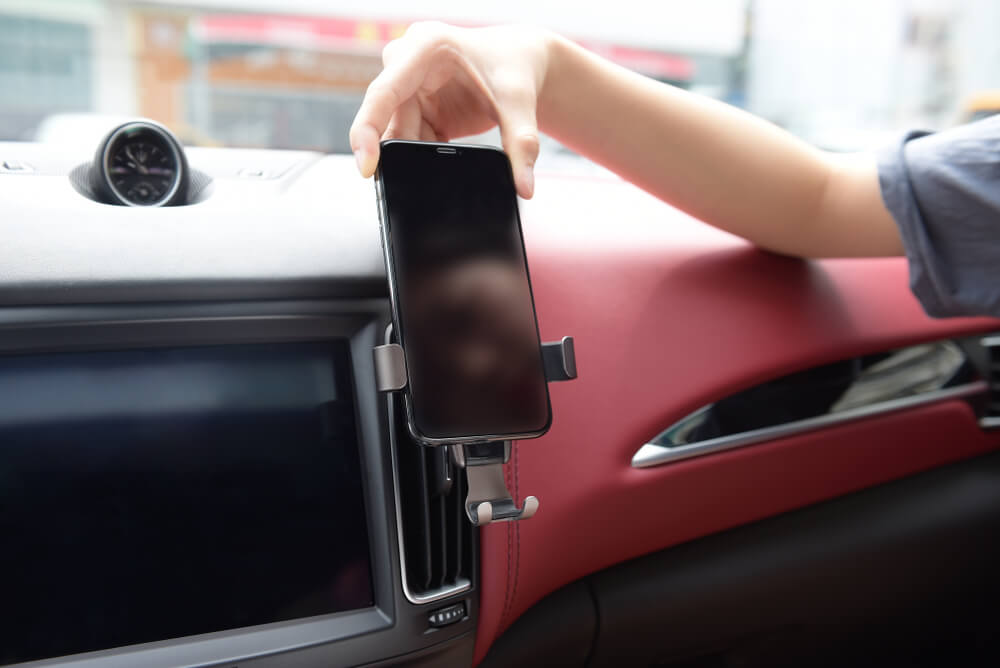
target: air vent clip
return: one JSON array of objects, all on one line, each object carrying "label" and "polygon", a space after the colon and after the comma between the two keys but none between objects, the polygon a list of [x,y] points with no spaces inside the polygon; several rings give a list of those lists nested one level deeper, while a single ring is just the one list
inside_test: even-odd
[{"label": "air vent clip", "polygon": [[[468,494],[465,504],[466,515],[474,526],[481,526],[498,521],[514,521],[528,519],[538,510],[539,502],[536,496],[527,496],[522,507],[518,507],[505,483],[502,466],[509,461],[513,445],[511,441],[473,442],[449,445],[454,463],[467,474]],[[388,343],[374,348],[373,353],[377,389],[381,392],[401,391],[407,386],[407,374],[403,349],[398,343]],[[577,372],[573,337],[567,336],[560,341],[542,344],[543,360],[547,382],[571,381],[577,377]]]}]

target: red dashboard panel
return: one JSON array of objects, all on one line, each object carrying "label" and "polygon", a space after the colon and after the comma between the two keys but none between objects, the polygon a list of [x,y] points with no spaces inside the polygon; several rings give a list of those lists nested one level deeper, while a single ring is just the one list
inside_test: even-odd
[{"label": "red dashboard panel", "polygon": [[531,521],[489,526],[482,530],[482,587],[476,655],[480,661],[495,638],[532,604],[559,587],[602,568],[686,541],[1000,447],[1000,435],[981,432],[971,408],[959,401],[936,404],[759,445],[641,470],[629,466],[636,449],[671,423],[704,404],[770,378],[831,361],[934,339],[1000,329],[998,321],[979,319],[931,320],[909,293],[904,259],[801,261],[756,251],[740,240],[692,220],[625,183],[609,178],[582,179],[540,175],[536,199],[521,207],[543,341],[574,335],[580,376],[576,381],[550,386],[555,420],[548,436],[519,444],[507,470],[508,484],[519,499],[534,493],[542,504]]}]

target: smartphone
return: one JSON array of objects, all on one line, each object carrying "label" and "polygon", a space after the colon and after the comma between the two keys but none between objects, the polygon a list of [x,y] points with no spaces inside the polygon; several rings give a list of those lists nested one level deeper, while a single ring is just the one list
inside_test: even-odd
[{"label": "smartphone", "polygon": [[408,374],[405,403],[410,432],[418,440],[428,445],[533,438],[544,434],[551,424],[551,410],[511,165],[505,153],[493,147],[394,140],[383,141],[375,178],[383,247],[391,296],[395,337],[404,350]]}]

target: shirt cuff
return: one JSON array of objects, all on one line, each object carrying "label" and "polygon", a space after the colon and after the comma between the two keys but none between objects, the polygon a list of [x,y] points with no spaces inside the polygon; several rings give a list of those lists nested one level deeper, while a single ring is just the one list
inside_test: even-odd
[{"label": "shirt cuff", "polygon": [[930,317],[946,317],[951,315],[933,279],[934,250],[927,236],[926,228],[913,187],[905,155],[907,145],[910,141],[931,134],[926,131],[912,131],[904,135],[901,140],[880,152],[877,157],[879,182],[883,202],[899,228],[909,266],[910,289]]}]

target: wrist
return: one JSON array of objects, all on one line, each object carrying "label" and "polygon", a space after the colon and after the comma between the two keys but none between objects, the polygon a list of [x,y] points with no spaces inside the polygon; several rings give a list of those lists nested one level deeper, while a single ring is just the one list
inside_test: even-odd
[{"label": "wrist", "polygon": [[575,45],[569,40],[551,31],[541,31],[543,68],[539,80],[537,103],[537,116],[540,130],[547,132],[547,120],[559,116],[559,107],[565,98],[558,90],[567,80],[566,73]]}]

